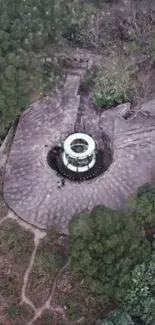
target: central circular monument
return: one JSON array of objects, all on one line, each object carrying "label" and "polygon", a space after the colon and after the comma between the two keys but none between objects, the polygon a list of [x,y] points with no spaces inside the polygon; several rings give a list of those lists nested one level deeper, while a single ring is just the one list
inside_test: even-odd
[{"label": "central circular monument", "polygon": [[96,147],[94,140],[88,135],[84,133],[74,133],[67,137],[63,145],[63,150],[62,159],[65,166],[70,170],[74,172],[85,172],[89,170],[95,165],[96,157],[95,147]]},{"label": "central circular monument", "polygon": [[103,153],[97,149],[96,143],[91,136],[85,133],[73,133],[68,136],[61,144],[58,151],[56,158],[57,163],[57,167],[59,171],[63,176],[68,178],[72,180],[77,180],[79,181],[92,178],[98,175],[102,168],[103,164]]},{"label": "central circular monument", "polygon": [[[125,203],[128,198],[134,195],[139,187],[151,180],[154,169],[155,153],[155,118],[139,112],[126,120],[126,114],[130,112],[130,104],[126,103],[105,111],[100,111],[93,103],[91,95],[80,90],[80,77],[75,75],[69,75],[66,80],[63,88],[58,89],[54,96],[44,96],[24,111],[21,115],[7,162],[3,193],[5,201],[11,210],[18,216],[27,222],[41,229],[47,229],[51,226],[56,227],[61,234],[68,234],[68,225],[73,215],[77,215],[83,211],[90,211],[94,206],[101,205],[117,210]],[[149,106],[154,109],[154,102]]]}]

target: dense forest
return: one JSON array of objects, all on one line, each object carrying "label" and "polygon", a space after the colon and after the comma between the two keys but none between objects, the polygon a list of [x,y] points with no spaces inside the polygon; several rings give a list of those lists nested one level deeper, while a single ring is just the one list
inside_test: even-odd
[{"label": "dense forest", "polygon": [[[109,107],[127,101],[139,100],[152,92],[151,84],[146,94],[146,88],[144,83],[138,80],[138,84],[134,84],[135,80],[137,83],[138,73],[135,79],[134,71],[142,68],[144,74],[149,73],[149,83],[152,76],[150,72],[151,67],[153,72],[154,52],[154,14],[155,6],[154,1],[148,1],[146,7],[146,1],[142,7],[140,1],[130,1],[126,10],[122,5],[129,2],[122,1],[102,1],[88,0],[84,2],[75,0],[52,0],[36,1],[24,0],[20,1],[16,0],[8,0],[4,1],[0,0],[0,76],[1,80],[0,85],[0,128],[1,132],[13,122],[19,114],[31,101],[31,95],[35,93],[42,94],[47,87],[52,91],[58,78],[61,73],[61,63],[58,64],[56,59],[58,52],[68,46],[85,48],[101,54],[105,59],[105,65],[107,70],[103,78],[102,70],[98,71],[91,70],[86,77],[86,84],[94,90],[96,104],[101,107]],[[51,67],[46,67],[39,58],[49,52],[52,59]],[[110,62],[112,69],[107,69]]]},{"label": "dense forest", "polygon": [[76,20],[76,11],[74,10],[76,6],[76,2],[72,0],[67,1],[61,0],[33,1],[25,0],[21,1],[15,0],[7,0],[5,2],[0,0],[0,72],[0,124],[1,128],[7,127],[18,115],[21,109],[25,108],[29,102],[31,94],[36,91],[41,92],[43,89],[44,70],[38,57],[41,53],[45,51],[46,47],[50,46],[51,52],[53,49],[53,55],[57,48],[58,47],[63,45],[62,32]]}]

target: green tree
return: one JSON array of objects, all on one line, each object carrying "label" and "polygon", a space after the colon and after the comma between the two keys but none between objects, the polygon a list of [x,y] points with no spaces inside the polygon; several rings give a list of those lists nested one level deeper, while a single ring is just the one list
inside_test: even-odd
[{"label": "green tree", "polygon": [[148,263],[144,263],[136,266],[132,273],[130,289],[127,295],[126,296],[126,300],[128,304],[133,305],[138,304],[139,300],[148,297],[153,296],[155,291],[155,254],[154,251]]},{"label": "green tree", "polygon": [[155,325],[155,295],[154,297],[155,289],[155,253],[154,251],[155,245],[153,245],[153,252],[150,259],[149,263],[144,263],[137,265],[132,272],[130,286],[127,293],[125,298],[122,302],[120,308],[118,308],[113,312],[109,313],[107,317],[102,321],[98,321],[96,325],[125,325],[129,324],[134,325]]},{"label": "green tree", "polygon": [[146,223],[150,224],[150,226],[155,226],[155,186],[153,185],[145,184],[144,186],[140,187],[137,194],[136,207],[136,217],[138,221],[139,222],[143,225],[147,224]]},{"label": "green tree", "polygon": [[125,299],[125,302],[124,309],[131,315],[140,317],[145,324],[146,325],[150,325],[155,324],[155,295],[154,297],[155,289],[155,257],[154,246],[153,248],[153,252],[149,262],[148,263],[144,263],[136,266],[132,273],[131,284]]},{"label": "green tree", "polygon": [[113,211],[102,206],[98,206],[89,213],[83,213],[73,218],[70,224],[69,245],[69,253],[71,260],[71,264],[75,270],[81,272],[87,280],[91,291],[98,293],[103,293],[115,301],[120,301],[127,291],[130,281],[131,272],[136,265],[148,260],[150,255],[150,246],[146,239],[144,234],[132,216],[124,214],[122,211]]}]

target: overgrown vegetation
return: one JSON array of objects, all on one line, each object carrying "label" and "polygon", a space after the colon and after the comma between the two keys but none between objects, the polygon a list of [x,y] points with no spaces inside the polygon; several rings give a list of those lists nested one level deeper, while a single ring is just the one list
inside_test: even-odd
[{"label": "overgrown vegetation", "polygon": [[85,80],[86,85],[92,89],[94,94],[94,100],[97,106],[101,107],[105,109],[116,106],[122,103],[130,101],[133,99],[133,91],[130,86],[129,83],[129,79],[127,79],[127,75],[119,75],[117,72],[107,73],[107,71],[100,71],[96,69],[91,69],[93,70],[88,71]]},{"label": "overgrown vegetation", "polygon": [[12,252],[16,260],[17,261],[21,261],[27,259],[31,253],[33,248],[33,244],[32,237],[31,233],[25,231],[21,229],[15,221],[8,221],[3,225],[3,229],[0,232],[0,253],[3,253]]}]

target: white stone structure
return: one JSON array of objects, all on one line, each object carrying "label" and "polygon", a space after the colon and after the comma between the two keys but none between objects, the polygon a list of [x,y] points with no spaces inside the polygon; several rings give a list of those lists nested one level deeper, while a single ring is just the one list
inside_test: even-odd
[{"label": "white stone structure", "polygon": [[65,166],[70,170],[74,172],[85,172],[89,170],[95,165],[96,159],[96,148],[94,140],[88,135],[84,133],[75,133],[70,135],[64,140],[63,146],[62,159]]}]

